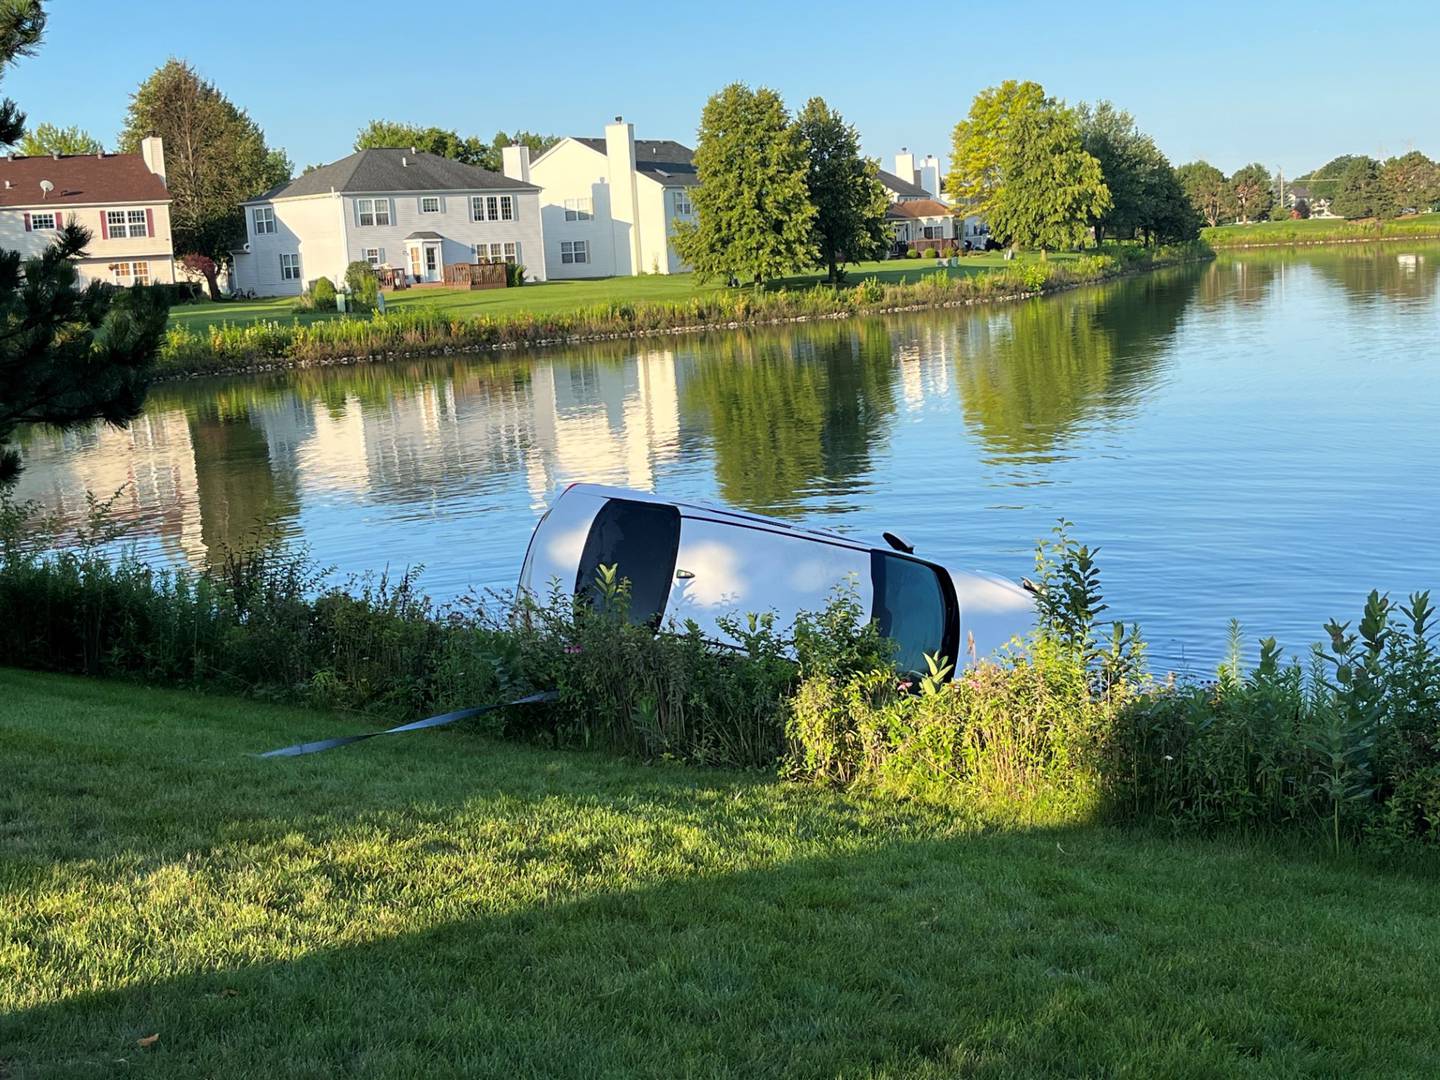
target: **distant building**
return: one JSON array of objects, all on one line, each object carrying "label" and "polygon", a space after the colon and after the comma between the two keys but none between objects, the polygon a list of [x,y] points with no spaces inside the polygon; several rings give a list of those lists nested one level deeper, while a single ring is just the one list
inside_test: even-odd
[{"label": "distant building", "polygon": [[938,159],[929,154],[917,164],[914,154],[903,148],[895,158],[895,172],[880,170],[878,177],[892,203],[886,216],[891,226],[897,251],[910,247],[925,249],[954,247],[964,250],[984,249],[989,236],[988,226],[979,215],[960,216],[951,202],[944,194]]},{"label": "distant building", "polygon": [[81,279],[124,286],[175,281],[170,215],[171,197],[167,187],[163,142],[158,136],[143,139],[140,153],[0,157],[0,247],[26,256],[39,254],[53,243],[60,229],[75,222],[92,234],[86,256],[77,263]]},{"label": "distant building", "polygon": [[321,276],[340,283],[350,262],[362,261],[412,284],[442,284],[446,266],[483,260],[524,265],[530,278],[545,280],[546,268],[538,190],[533,185],[436,155],[403,148],[365,149],[305,174],[245,203],[246,239],[241,249],[234,252],[234,286],[263,295],[297,295]]},{"label": "distant building", "polygon": [[1325,196],[1317,196],[1313,194],[1311,188],[1303,184],[1292,184],[1287,187],[1285,195],[1285,205],[1287,209],[1295,210],[1299,202],[1304,201],[1308,206],[1311,218],[1328,219],[1335,219],[1339,216],[1331,212],[1331,200]]},{"label": "distant building", "polygon": [[565,137],[531,162],[527,147],[505,147],[504,168],[507,176],[539,186],[548,272],[551,279],[679,273],[688,269],[673,246],[674,223],[695,218],[691,194],[699,182],[691,148],[670,140],[635,140],[633,125],[618,117],[604,128],[604,137]]}]

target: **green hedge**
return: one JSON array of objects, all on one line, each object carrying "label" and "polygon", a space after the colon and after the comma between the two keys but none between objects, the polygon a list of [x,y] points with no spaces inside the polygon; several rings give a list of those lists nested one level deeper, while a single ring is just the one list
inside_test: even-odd
[{"label": "green hedge", "polygon": [[1227,225],[1202,229],[1201,241],[1214,249],[1310,244],[1337,243],[1394,239],[1440,238],[1440,214],[1427,214],[1410,219],[1394,220],[1351,221],[1315,219],[1259,222],[1247,225]]}]

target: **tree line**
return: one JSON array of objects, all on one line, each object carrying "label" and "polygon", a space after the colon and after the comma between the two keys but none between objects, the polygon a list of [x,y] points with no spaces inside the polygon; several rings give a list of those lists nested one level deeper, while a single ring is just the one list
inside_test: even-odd
[{"label": "tree line", "polygon": [[1286,197],[1287,182],[1260,163],[1250,163],[1227,178],[1218,168],[1203,160],[1182,165],[1177,171],[1188,200],[1209,226],[1308,217],[1318,208],[1313,203],[1325,199],[1332,214],[1346,219],[1391,218],[1406,213],[1427,212],[1440,204],[1440,165],[1417,150],[1382,161],[1363,155],[1342,155],[1288,183],[1306,192],[1301,198]]}]

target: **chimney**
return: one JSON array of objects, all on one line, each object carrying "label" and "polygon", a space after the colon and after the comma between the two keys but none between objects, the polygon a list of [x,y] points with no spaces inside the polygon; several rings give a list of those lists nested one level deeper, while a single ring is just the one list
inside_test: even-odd
[{"label": "chimney", "polygon": [[915,160],[914,154],[909,152],[907,148],[902,148],[901,152],[895,156],[895,173],[901,180],[911,183],[917,183]]},{"label": "chimney", "polygon": [[148,136],[141,141],[141,154],[144,162],[149,171],[160,177],[162,181],[166,179],[166,169],[163,145],[163,140],[157,136]]},{"label": "chimney", "polygon": [[618,115],[614,122],[605,126],[605,141],[610,207],[617,275],[629,275],[643,272],[638,204],[634,127]]},{"label": "chimney", "polygon": [[526,183],[530,182],[530,150],[528,146],[521,144],[513,144],[502,147],[502,172],[508,178],[518,180]]},{"label": "chimney", "polygon": [[940,167],[938,159],[932,154],[927,154],[918,168],[916,182],[925,189],[932,199],[938,199],[940,195]]}]

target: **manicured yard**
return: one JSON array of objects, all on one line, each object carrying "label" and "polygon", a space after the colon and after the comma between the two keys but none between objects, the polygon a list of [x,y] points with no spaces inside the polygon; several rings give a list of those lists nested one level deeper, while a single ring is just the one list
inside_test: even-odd
[{"label": "manicured yard", "polygon": [[550,752],[454,730],[377,741],[306,759],[255,760],[248,752],[363,726],[354,721],[242,701],[0,669],[0,1075],[9,1077],[654,1076],[1384,1076],[1433,1074],[1440,1023],[1440,891],[1420,868],[1380,870],[1236,841],[1177,840],[1089,825],[1023,829],[981,825],[960,809],[837,795],[751,775],[644,766],[594,754]]},{"label": "manicured yard", "polygon": [[[724,288],[721,282],[698,283],[692,274],[552,282],[515,289],[474,291],[429,287],[392,292],[386,294],[387,306],[432,305],[460,315],[505,314],[521,311],[552,313],[571,310],[600,302],[634,302],[679,300]],[[250,301],[187,304],[173,309],[170,321],[196,330],[224,322],[239,323],[267,319],[312,321],[321,318],[337,318],[335,314],[294,314],[294,298],[273,298]],[[937,272],[934,259],[869,262],[850,268],[847,280],[851,284],[870,277],[889,282],[913,280],[926,273]],[[1000,252],[962,258],[961,265],[945,272],[957,276],[1006,266]],[[824,275],[817,273],[773,283],[772,287],[801,288],[819,283]],[[1052,262],[1076,259],[1072,253],[1051,254]],[[1021,255],[1022,262],[1039,256]]]}]

